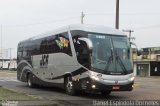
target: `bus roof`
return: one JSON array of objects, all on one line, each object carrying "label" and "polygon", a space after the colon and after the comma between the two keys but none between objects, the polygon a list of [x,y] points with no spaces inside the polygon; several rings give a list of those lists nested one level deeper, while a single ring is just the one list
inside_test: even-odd
[{"label": "bus roof", "polygon": [[106,34],[121,35],[126,35],[126,34],[119,30],[112,28],[111,28],[104,26],[95,25],[81,24],[72,24],[74,25],[70,25],[63,27],[56,29],[58,30],[53,30],[49,32],[41,34],[37,36],[30,38],[26,40],[23,41],[34,40],[39,39],[45,37],[52,35],[53,35],[65,32],[69,30],[80,30],[89,32],[100,33]]},{"label": "bus roof", "polygon": [[72,25],[68,26],[70,27],[70,30],[83,30],[89,32],[101,33],[108,34],[123,35],[124,35],[126,34],[121,31],[113,28],[105,27],[107,26],[94,25],[80,24],[77,25]]}]

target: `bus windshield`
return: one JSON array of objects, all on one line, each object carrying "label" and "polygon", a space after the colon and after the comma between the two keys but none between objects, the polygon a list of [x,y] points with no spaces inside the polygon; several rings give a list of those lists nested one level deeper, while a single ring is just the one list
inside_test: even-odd
[{"label": "bus windshield", "polygon": [[102,34],[90,33],[89,32],[88,37],[93,43],[93,47],[91,60],[91,64],[92,70],[100,73],[107,74],[128,74],[133,72],[131,60],[130,51],[130,47],[127,36],[122,36],[112,35]]}]

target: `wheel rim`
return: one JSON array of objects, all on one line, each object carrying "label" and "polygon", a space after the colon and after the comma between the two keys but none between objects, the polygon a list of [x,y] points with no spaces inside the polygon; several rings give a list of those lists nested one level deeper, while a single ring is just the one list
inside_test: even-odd
[{"label": "wheel rim", "polygon": [[28,86],[31,87],[32,85],[29,77],[28,79]]},{"label": "wheel rim", "polygon": [[69,77],[66,85],[67,91],[68,92],[70,92],[68,93],[72,92],[73,86],[72,81],[69,80]]}]

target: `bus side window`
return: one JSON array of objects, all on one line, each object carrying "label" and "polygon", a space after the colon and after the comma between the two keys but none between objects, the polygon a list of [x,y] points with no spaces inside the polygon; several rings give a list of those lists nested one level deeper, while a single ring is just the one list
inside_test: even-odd
[{"label": "bus side window", "polygon": [[47,37],[41,40],[40,45],[40,54],[44,54],[55,53],[65,53],[71,56],[72,56],[71,48],[70,46],[69,37],[67,32],[65,32],[65,33],[54,35]]},{"label": "bus side window", "polygon": [[70,43],[69,36],[67,32],[60,34],[59,37],[61,42],[63,46],[61,50],[62,50],[62,52],[67,54],[71,56],[72,56],[72,53]]},{"label": "bus side window", "polygon": [[75,50],[77,57],[78,62],[84,66],[88,68],[89,68],[89,53],[86,42],[78,40],[78,37],[73,39]]},{"label": "bus side window", "polygon": [[23,47],[21,43],[18,45],[18,50],[17,55],[18,57],[22,57],[23,55]]}]

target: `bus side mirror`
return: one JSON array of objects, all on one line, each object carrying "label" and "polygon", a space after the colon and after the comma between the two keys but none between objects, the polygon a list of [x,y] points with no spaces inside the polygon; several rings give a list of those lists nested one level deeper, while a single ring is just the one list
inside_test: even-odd
[{"label": "bus side mirror", "polygon": [[134,45],[136,47],[136,51],[137,55],[138,56],[142,55],[142,51],[138,49],[137,45],[133,42],[130,42],[130,45]]},{"label": "bus side mirror", "polygon": [[85,42],[90,53],[92,53],[93,45],[92,41],[90,39],[81,37],[82,38],[78,38],[78,40]]}]

